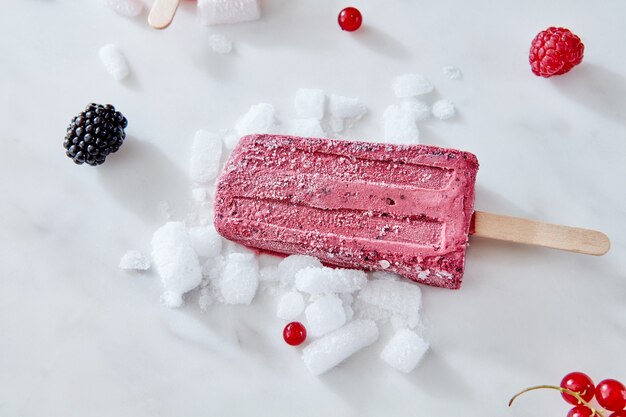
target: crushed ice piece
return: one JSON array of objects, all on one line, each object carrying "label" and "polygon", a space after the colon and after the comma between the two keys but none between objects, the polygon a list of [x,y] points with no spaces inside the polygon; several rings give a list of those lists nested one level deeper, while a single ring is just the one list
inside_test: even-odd
[{"label": "crushed ice piece", "polygon": [[251,106],[247,113],[238,121],[235,128],[237,133],[240,137],[245,135],[257,133],[272,133],[275,129],[275,120],[276,112],[273,105],[266,103],[262,103]]},{"label": "crushed ice piece", "polygon": [[214,304],[215,298],[209,287],[207,286],[201,288],[199,297],[198,302],[199,306],[202,311],[208,311],[209,307]]},{"label": "crushed ice piece", "polygon": [[195,288],[200,284],[202,277],[201,268],[196,254],[191,244],[191,240],[183,223],[179,222],[168,222],[155,232],[151,241],[152,249],[152,255],[157,271],[160,276],[164,290],[161,297],[162,303],[168,307],[179,307],[183,302],[183,294]]},{"label": "crushed ice piece", "polygon": [[115,44],[107,44],[100,48],[99,55],[102,62],[106,70],[116,81],[120,81],[127,77],[129,73],[129,68],[126,59],[120,49]]},{"label": "crushed ice piece", "polygon": [[304,300],[301,294],[295,291],[291,291],[283,295],[280,299],[277,306],[277,317],[288,321],[293,320],[299,316],[303,312],[304,308]]},{"label": "crushed ice piece", "polygon": [[443,73],[451,80],[459,80],[462,78],[462,74],[459,68],[458,68],[454,66],[444,66],[442,69]]},{"label": "crushed ice piece", "polygon": [[303,137],[312,137],[323,138],[327,136],[323,129],[321,125],[319,120],[315,118],[307,118],[305,119],[296,119],[290,120],[284,124],[283,129],[284,133],[288,135],[298,136]]},{"label": "crushed ice piece", "polygon": [[322,266],[321,262],[315,257],[304,255],[290,255],[280,261],[277,272],[282,285],[290,287],[294,284],[296,273],[301,270],[308,267],[317,267],[321,268]]},{"label": "crushed ice piece", "polygon": [[418,99],[414,98],[407,98],[402,100],[400,106],[403,111],[405,111],[413,117],[415,121],[422,121],[428,119],[430,116],[431,110],[429,106],[424,102]]},{"label": "crushed ice piece", "polygon": [[214,228],[213,224],[206,224],[208,225],[190,228],[188,232],[191,239],[191,243],[198,256],[203,257],[216,257],[221,253],[222,247],[222,238]]},{"label": "crushed ice piece", "polygon": [[120,15],[128,17],[133,17],[137,16],[142,12],[144,5],[140,0],[105,0],[104,3],[105,5],[113,10]]},{"label": "crushed ice piece", "polygon": [[390,262],[386,260],[382,260],[378,262],[380,263],[378,264],[382,267],[380,268],[386,269],[390,267]]},{"label": "crushed ice piece", "polygon": [[370,280],[359,293],[357,298],[360,303],[361,311],[362,316],[377,319],[381,319],[388,318],[392,315],[397,315],[403,317],[409,327],[413,328],[419,324],[420,317],[419,312],[421,304],[421,291],[419,286],[407,282],[388,280]]},{"label": "crushed ice piece", "polygon": [[412,371],[418,364],[421,360],[429,347],[428,343],[414,332],[407,329],[399,329],[388,343],[380,354],[380,358],[392,367],[401,372],[408,373]]},{"label": "crushed ice piece", "polygon": [[313,375],[319,375],[331,369],[361,349],[374,343],[378,339],[379,335],[378,329],[375,322],[371,320],[355,320],[340,328],[314,341],[304,348],[302,357],[305,365]]},{"label": "crushed ice piece", "polygon": [[449,119],[454,116],[455,112],[455,108],[453,103],[450,100],[444,99],[435,102],[432,107],[432,114],[441,120],[445,120]]},{"label": "crushed ice piece", "polygon": [[224,132],[223,133],[223,141],[225,146],[229,149],[233,149],[238,143],[240,139],[240,135],[239,137],[235,132],[228,130]]},{"label": "crushed ice piece", "polygon": [[324,267],[308,267],[297,272],[295,278],[296,288],[300,291],[312,294],[347,293],[351,293],[359,290],[365,286],[367,282],[367,277],[364,271],[337,268],[335,269]]},{"label": "crushed ice piece", "polygon": [[397,280],[402,279],[402,277],[396,273],[383,271],[372,271],[374,272],[370,272],[371,278],[373,280]]},{"label": "crushed ice piece", "polygon": [[208,202],[213,199],[214,195],[214,190],[212,189],[200,187],[192,189],[192,196],[194,201],[199,204],[203,204]]},{"label": "crushed ice piece", "polygon": [[420,74],[404,74],[395,78],[392,85],[396,97],[401,98],[412,97],[425,94],[432,92],[434,88],[430,81]]},{"label": "crushed ice piece", "polygon": [[193,181],[199,183],[206,183],[215,179],[220,169],[220,164],[222,153],[222,140],[220,135],[203,130],[198,130],[195,134],[191,150],[190,167],[190,176]]},{"label": "crushed ice piece", "polygon": [[320,89],[299,88],[296,94],[294,101],[296,115],[300,118],[305,119],[312,118],[320,120],[324,117],[325,105],[325,92]]},{"label": "crushed ice piece", "polygon": [[126,270],[144,271],[150,269],[150,260],[144,255],[140,252],[136,250],[129,250],[122,256],[119,262],[119,268]]},{"label": "crushed ice piece", "polygon": [[258,285],[258,265],[257,260],[253,254],[233,253],[225,257],[225,264],[222,272],[222,276],[218,278],[217,285],[225,304],[250,304],[255,296]]},{"label": "crushed ice piece", "polygon": [[225,36],[221,34],[211,34],[208,39],[208,43],[213,52],[220,54],[229,54],[232,50],[233,46],[232,41]]},{"label": "crushed ice piece", "polygon": [[259,280],[262,282],[270,283],[279,281],[278,267],[271,265],[266,265],[261,268],[259,274]]},{"label": "crushed ice piece", "polygon": [[342,301],[339,297],[333,294],[329,294],[319,298],[309,305],[305,310],[305,314],[308,324],[307,331],[311,336],[316,337],[323,335],[340,327],[346,323],[346,316]]},{"label": "crushed ice piece", "polygon": [[202,23],[206,25],[230,24],[254,20],[260,18],[260,8],[257,0],[198,0],[197,5]]},{"label": "crushed ice piece", "polygon": [[393,104],[387,107],[383,115],[383,129],[385,142],[396,144],[415,144],[419,143],[419,130],[412,112],[398,105]]},{"label": "crushed ice piece", "polygon": [[203,277],[205,277],[207,282],[214,281],[218,280],[222,275],[226,264],[225,257],[221,255],[207,259],[202,266],[202,273]]},{"label": "crushed ice piece", "polygon": [[345,119],[349,118],[358,120],[366,114],[367,109],[363,103],[357,98],[353,98],[331,94],[329,101],[329,110],[332,115],[338,118]]}]

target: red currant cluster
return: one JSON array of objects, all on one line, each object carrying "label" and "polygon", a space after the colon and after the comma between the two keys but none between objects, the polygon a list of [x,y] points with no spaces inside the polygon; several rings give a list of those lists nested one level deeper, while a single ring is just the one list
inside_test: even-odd
[{"label": "red currant cluster", "polygon": [[542,385],[528,388],[515,395],[509,402],[509,407],[517,397],[526,392],[539,389],[554,389],[560,391],[563,398],[566,402],[575,405],[568,413],[566,417],[606,417],[603,413],[589,403],[595,397],[598,404],[606,410],[614,412],[607,417],[626,417],[626,387],[620,382],[614,379],[606,379],[595,385],[589,376],[581,372],[573,372],[566,375],[561,381],[560,386],[546,385]]}]

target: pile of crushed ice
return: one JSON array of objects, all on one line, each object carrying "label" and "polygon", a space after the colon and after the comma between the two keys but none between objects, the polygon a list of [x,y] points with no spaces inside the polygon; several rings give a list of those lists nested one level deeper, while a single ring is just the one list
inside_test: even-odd
[{"label": "pile of crushed ice", "polygon": [[[359,99],[328,94],[318,89],[301,89],[296,92],[294,103],[297,118],[281,123],[273,106],[266,103],[255,104],[238,121],[233,129],[215,133],[199,130],[193,139],[189,174],[194,184],[192,192],[196,207],[185,222],[170,221],[156,231],[152,239],[152,264],[161,279],[163,289],[161,300],[166,307],[180,307],[190,291],[198,292],[199,307],[208,312],[215,303],[247,305],[253,302],[257,293],[262,289],[274,297],[277,320],[302,322],[309,333],[302,352],[303,363],[314,374],[324,373],[364,347],[374,344],[379,338],[378,326],[388,322],[395,330],[395,334],[381,350],[380,358],[399,371],[410,372],[416,367],[428,349],[428,344],[420,335],[421,287],[392,273],[325,268],[317,258],[301,255],[292,255],[281,259],[267,255],[258,256],[248,249],[223,239],[213,227],[213,198],[216,179],[223,164],[240,137],[252,133],[275,133],[314,137],[336,136],[367,114],[367,108]],[[406,74],[396,78],[391,87],[401,102],[387,107],[382,120],[385,140],[394,143],[418,143],[417,123],[432,114],[443,119],[454,115],[454,107],[448,100],[441,100],[430,106],[418,98],[433,91],[433,85],[420,74]],[[120,261],[120,267],[129,270],[145,270],[151,267],[149,258],[136,251],[128,251]]]}]

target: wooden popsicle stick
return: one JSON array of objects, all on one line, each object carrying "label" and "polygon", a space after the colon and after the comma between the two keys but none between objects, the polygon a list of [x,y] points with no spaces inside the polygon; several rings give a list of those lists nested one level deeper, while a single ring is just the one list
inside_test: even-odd
[{"label": "wooden popsicle stick", "polygon": [[148,19],[150,26],[157,29],[166,29],[171,23],[181,0],[155,0],[149,14]]},{"label": "wooden popsicle stick", "polygon": [[579,253],[599,256],[608,252],[610,245],[609,238],[603,233],[598,231],[539,222],[526,219],[476,211],[473,217],[473,226],[471,231],[472,235],[513,242],[541,246]]}]

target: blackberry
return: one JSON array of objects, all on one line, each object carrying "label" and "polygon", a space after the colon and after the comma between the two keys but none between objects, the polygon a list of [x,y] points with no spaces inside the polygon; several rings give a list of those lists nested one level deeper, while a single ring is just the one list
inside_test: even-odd
[{"label": "blackberry", "polygon": [[86,163],[93,166],[103,164],[108,155],[117,151],[122,145],[125,138],[124,130],[127,126],[127,119],[110,104],[104,105],[92,103],[86,106],[85,110],[72,119],[67,131],[63,145],[66,150],[66,155],[77,164]]}]

